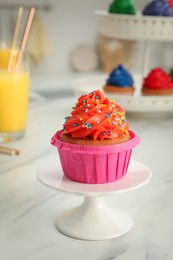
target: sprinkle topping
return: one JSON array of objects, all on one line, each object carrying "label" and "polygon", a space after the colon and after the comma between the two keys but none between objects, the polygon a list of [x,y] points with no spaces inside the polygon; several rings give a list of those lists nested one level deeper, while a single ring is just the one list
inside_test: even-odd
[{"label": "sprinkle topping", "polygon": [[106,98],[100,90],[96,90],[86,95],[79,97],[78,101],[73,109],[70,116],[65,118],[64,129],[64,134],[70,134],[74,138],[80,138],[84,139],[87,137],[93,138],[94,140],[99,139],[101,140],[106,139],[112,139],[126,135],[128,135],[128,122],[125,117],[125,112],[122,107],[121,107],[113,100]]}]

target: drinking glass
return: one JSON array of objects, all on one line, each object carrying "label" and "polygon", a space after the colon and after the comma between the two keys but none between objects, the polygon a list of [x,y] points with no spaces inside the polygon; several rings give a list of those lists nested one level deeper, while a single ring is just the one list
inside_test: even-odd
[{"label": "drinking glass", "polygon": [[30,76],[29,72],[28,63],[27,53],[28,52],[24,51],[19,69],[15,72],[14,68],[18,52],[18,50],[13,50],[12,56],[11,69],[9,70],[9,66],[10,48],[6,47],[1,47],[0,50],[0,142],[14,141],[20,138],[24,137],[26,129],[27,123],[28,106],[29,96],[29,88]]}]

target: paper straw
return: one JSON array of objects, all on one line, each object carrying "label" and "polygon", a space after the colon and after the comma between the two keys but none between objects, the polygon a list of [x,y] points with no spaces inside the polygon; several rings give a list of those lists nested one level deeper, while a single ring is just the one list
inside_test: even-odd
[{"label": "paper straw", "polygon": [[16,45],[18,36],[21,23],[23,12],[23,7],[19,7],[17,16],[15,28],[13,37],[12,44],[9,57],[7,71],[10,72],[13,64],[13,55],[16,48]]},{"label": "paper straw", "polygon": [[1,146],[0,147],[0,153],[2,153],[8,155],[20,155],[20,151],[17,149],[7,147]]},{"label": "paper straw", "polygon": [[35,9],[36,8],[31,8],[30,13],[29,11],[29,15],[27,21],[27,22],[24,33],[22,39],[20,47],[18,54],[17,59],[14,70],[16,72],[18,69],[20,65],[23,53],[25,49],[29,34],[32,23],[33,17],[34,17]]}]

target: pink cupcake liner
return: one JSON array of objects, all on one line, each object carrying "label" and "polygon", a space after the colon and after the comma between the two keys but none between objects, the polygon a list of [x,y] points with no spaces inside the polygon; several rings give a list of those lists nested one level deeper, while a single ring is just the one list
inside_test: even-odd
[{"label": "pink cupcake liner", "polygon": [[65,176],[73,181],[92,184],[98,184],[117,181],[123,177],[127,173],[128,167],[130,161],[132,149],[140,142],[140,138],[133,132],[129,131],[132,140],[120,144],[105,146],[86,146],[67,143],[60,140],[59,137],[62,131],[58,131],[52,138],[51,143],[53,145],[58,149],[60,159],[63,171]]}]

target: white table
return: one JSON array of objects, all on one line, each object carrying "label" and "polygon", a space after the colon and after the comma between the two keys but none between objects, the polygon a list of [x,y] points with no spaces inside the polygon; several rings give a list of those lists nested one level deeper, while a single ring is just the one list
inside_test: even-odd
[{"label": "white table", "polygon": [[134,224],[130,232],[119,238],[102,241],[86,241],[74,239],[66,236],[59,232],[55,227],[55,220],[58,214],[67,209],[82,204],[82,198],[53,190],[46,187],[37,181],[36,177],[37,169],[44,163],[50,160],[58,158],[57,152],[55,148],[50,145],[50,140],[53,134],[61,127],[64,122],[64,117],[69,114],[77,98],[67,98],[54,100],[31,102],[30,106],[27,132],[25,138],[16,142],[6,144],[6,146],[15,147],[21,149],[21,155],[12,157],[0,154],[0,258],[4,260],[69,260],[112,260],[116,259],[120,260],[139,259],[164,260],[173,260],[173,226],[172,222],[173,216],[173,157],[172,153],[173,141],[173,117],[151,119],[135,118],[129,117],[130,128],[136,132],[141,138],[141,143],[133,152],[132,158],[146,165],[152,170],[153,174],[150,182],[144,187],[138,190],[128,193],[105,197],[106,202],[112,207],[119,207],[125,210],[132,216]]}]

